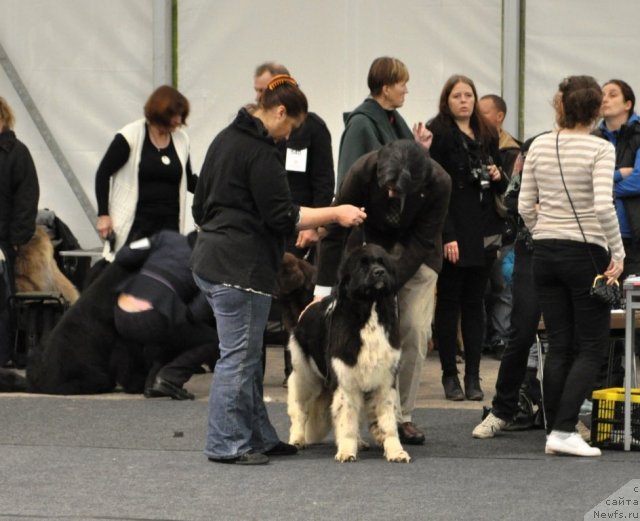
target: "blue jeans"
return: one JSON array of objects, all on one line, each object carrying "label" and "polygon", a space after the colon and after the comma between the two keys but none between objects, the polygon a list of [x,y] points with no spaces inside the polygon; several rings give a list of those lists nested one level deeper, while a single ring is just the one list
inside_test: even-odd
[{"label": "blue jeans", "polygon": [[[595,276],[605,270],[609,262],[609,252],[598,246],[577,241],[561,240],[536,240],[533,260],[533,270],[536,289],[547,331],[549,347],[545,358],[543,384],[545,413],[547,420],[547,430],[574,432],[582,402],[591,395],[598,372],[604,360],[608,343],[610,320],[610,308],[590,295],[589,291]],[[593,261],[587,248],[591,250]]]},{"label": "blue jeans", "polygon": [[268,417],[263,398],[262,373],[262,363],[263,334],[268,318],[272,297],[208,282],[194,274],[195,281],[206,296],[214,312],[220,344],[220,358],[215,367],[209,398],[209,414],[205,453],[209,457],[219,459],[235,458],[250,451],[264,452],[274,447],[280,440]]}]

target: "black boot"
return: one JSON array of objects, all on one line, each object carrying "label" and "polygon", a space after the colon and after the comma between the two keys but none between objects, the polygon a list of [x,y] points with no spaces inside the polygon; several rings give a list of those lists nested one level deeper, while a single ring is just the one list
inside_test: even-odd
[{"label": "black boot", "polygon": [[458,401],[464,401],[464,396],[459,379],[457,375],[453,376],[442,376],[442,383],[444,388],[445,396],[447,400]]},{"label": "black boot", "polygon": [[465,395],[468,400],[475,401],[480,401],[484,399],[484,394],[480,386],[480,378],[477,376],[471,376],[465,375],[464,379],[465,389]]}]

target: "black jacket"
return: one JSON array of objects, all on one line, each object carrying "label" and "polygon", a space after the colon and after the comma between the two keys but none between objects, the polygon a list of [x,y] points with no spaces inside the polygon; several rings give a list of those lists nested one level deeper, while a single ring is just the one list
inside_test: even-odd
[{"label": "black jacket", "polygon": [[390,251],[397,242],[404,248],[397,265],[398,275],[398,287],[402,287],[416,272],[422,263],[439,272],[442,266],[442,229],[447,211],[451,186],[449,176],[435,161],[431,161],[431,167],[418,191],[406,196],[398,228],[390,226],[385,219],[389,202],[386,188],[378,186],[377,172],[379,151],[373,151],[363,156],[351,167],[336,196],[335,204],[350,204],[367,209],[367,218],[361,227],[349,229],[334,225],[328,226],[328,235],[321,241],[317,283],[323,286],[334,286],[336,279],[337,271],[348,235],[347,249],[365,242],[377,244]]},{"label": "black jacket", "polygon": [[[465,148],[466,138],[453,121],[449,122],[437,118],[427,124],[433,134],[433,139],[430,151],[432,158],[442,165],[451,178],[452,190],[448,213],[443,233],[443,244],[457,240],[460,254],[459,266],[476,266],[485,264],[484,238],[504,233],[505,223],[496,212],[494,195],[504,193],[508,184],[506,177],[502,176],[499,182],[490,182],[489,190],[482,190],[478,181],[473,176],[468,142]],[[496,165],[501,166],[497,135],[486,143],[480,144],[479,153],[484,156],[484,161],[493,160]]]},{"label": "black jacket", "polygon": [[189,259],[192,251],[186,237],[174,231],[163,230],[146,239],[141,239],[124,246],[117,253],[115,262],[136,273],[117,287],[118,292],[124,292],[152,303],[155,309],[167,317],[172,325],[198,321],[213,322],[211,309],[204,296],[196,285],[189,267]]},{"label": "black jacket", "polygon": [[214,139],[207,152],[193,200],[193,214],[195,222],[201,229],[191,259],[192,270],[200,277],[210,282],[228,284],[271,294],[274,290],[276,272],[282,261],[284,250],[284,239],[294,233],[299,214],[299,207],[292,202],[286,174],[279,152],[260,120],[241,109],[233,122]]},{"label": "black jacket", "polygon": [[287,170],[287,176],[292,199],[297,205],[311,207],[325,207],[330,205],[333,199],[335,178],[330,133],[324,121],[314,113],[308,113],[303,125],[292,132],[288,140],[276,143],[282,155],[286,159],[287,148],[299,151],[307,150],[306,170],[303,172]]},{"label": "black jacket", "polygon": [[6,245],[17,246],[24,244],[29,241],[35,232],[36,219],[39,196],[39,185],[34,163],[27,147],[17,139],[14,132],[9,130],[0,133],[0,241]]}]

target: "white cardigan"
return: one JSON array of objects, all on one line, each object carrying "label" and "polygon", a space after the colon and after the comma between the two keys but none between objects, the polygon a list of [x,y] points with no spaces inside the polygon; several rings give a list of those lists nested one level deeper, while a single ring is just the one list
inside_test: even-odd
[{"label": "white cardigan", "polygon": [[[111,182],[109,204],[109,211],[115,236],[115,253],[123,246],[129,234],[134,221],[138,198],[139,183],[138,166],[140,162],[145,135],[145,119],[142,118],[127,125],[118,131],[126,140],[130,148],[129,159],[118,172],[111,177]],[[173,143],[182,166],[179,200],[180,204],[179,221],[179,230],[183,232],[186,195],[186,167],[189,156],[189,139],[187,133],[180,129],[176,129],[172,134]]]}]

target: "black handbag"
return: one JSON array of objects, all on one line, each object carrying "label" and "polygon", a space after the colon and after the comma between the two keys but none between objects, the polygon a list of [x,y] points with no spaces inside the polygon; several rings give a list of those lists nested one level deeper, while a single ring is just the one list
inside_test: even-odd
[{"label": "black handbag", "polygon": [[590,291],[590,295],[608,305],[613,309],[618,309],[622,307],[622,297],[619,283],[616,281],[612,284],[607,284],[606,277],[603,275],[597,275],[594,280]]},{"label": "black handbag", "polygon": [[590,255],[596,274],[590,289],[590,295],[594,298],[614,309],[622,308],[622,298],[620,286],[617,280],[612,284],[607,284],[607,280],[605,276],[598,273],[598,269],[590,249],[573,203],[568,191],[564,178],[561,165],[559,150],[559,131],[556,137],[556,150],[560,173],[563,185],[578,225]]}]

